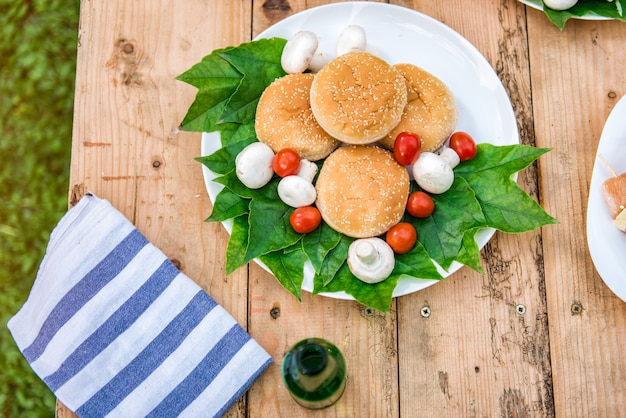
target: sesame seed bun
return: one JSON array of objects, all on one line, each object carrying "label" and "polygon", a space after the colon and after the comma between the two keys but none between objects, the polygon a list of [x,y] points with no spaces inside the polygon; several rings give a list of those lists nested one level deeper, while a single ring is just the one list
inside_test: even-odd
[{"label": "sesame seed bun", "polygon": [[310,161],[315,161],[325,158],[339,145],[338,141],[321,128],[313,115],[310,104],[310,89],[314,78],[313,74],[291,74],[277,79],[266,88],[260,97],[255,116],[255,128],[258,139],[269,146],[275,153],[287,147],[297,152],[301,157]]},{"label": "sesame seed bun", "polygon": [[376,146],[354,146],[350,145],[337,148],[325,161],[316,183],[317,197],[316,204],[324,221],[334,230],[354,238],[366,238],[380,235],[399,222],[404,213],[409,191],[409,177],[406,168],[397,163],[390,152]]},{"label": "sesame seed bun", "polygon": [[402,132],[410,132],[418,135],[422,142],[421,150],[431,152],[440,148],[453,132],[458,122],[458,108],[453,94],[441,80],[424,70],[412,64],[397,64],[392,66],[401,73],[406,80],[408,95],[408,102],[405,108],[401,119],[397,126],[384,138],[380,142],[385,148],[392,149],[397,135]]},{"label": "sesame seed bun", "polygon": [[344,54],[334,59],[324,66],[316,75],[311,88],[311,105],[313,113],[321,126],[331,135],[346,143],[358,145],[373,143],[386,135],[398,124],[407,100],[406,83],[402,75],[383,60],[367,52],[358,51]]}]

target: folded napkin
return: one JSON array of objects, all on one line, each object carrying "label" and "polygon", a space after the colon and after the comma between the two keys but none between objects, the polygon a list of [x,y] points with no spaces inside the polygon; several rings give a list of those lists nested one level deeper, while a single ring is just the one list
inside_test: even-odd
[{"label": "folded napkin", "polygon": [[19,348],[34,370],[65,405],[81,417],[172,417],[176,416],[207,417],[222,415],[250,386],[273,360],[237,323],[231,316],[194,282],[175,268],[165,255],[148,241],[126,218],[106,201],[88,193],[64,216],[52,233],[47,251],[28,299],[18,313],[9,321],[8,326]]}]

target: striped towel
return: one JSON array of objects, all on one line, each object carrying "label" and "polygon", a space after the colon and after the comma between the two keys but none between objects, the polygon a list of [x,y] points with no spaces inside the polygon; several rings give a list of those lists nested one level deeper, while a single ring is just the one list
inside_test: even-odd
[{"label": "striped towel", "polygon": [[146,240],[125,217],[106,201],[88,193],[66,214],[52,233],[47,251],[28,299],[19,312],[9,321],[8,326],[19,348],[34,370],[65,405],[81,417],[172,417],[176,416],[199,417],[220,416],[241,396],[273,360],[237,323],[232,317],[192,280],[177,270],[162,252]]}]

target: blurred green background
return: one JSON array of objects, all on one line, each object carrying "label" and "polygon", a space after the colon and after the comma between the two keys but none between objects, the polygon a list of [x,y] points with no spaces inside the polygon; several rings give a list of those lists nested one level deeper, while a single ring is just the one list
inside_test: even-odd
[{"label": "blurred green background", "polygon": [[79,0],[62,1],[50,0],[0,0],[0,153],[0,316],[2,324],[0,330],[0,417],[53,417],[55,413],[55,398],[22,357],[6,327],[6,323],[25,301],[44,253],[51,231],[67,209],[74,87],[79,11]]}]

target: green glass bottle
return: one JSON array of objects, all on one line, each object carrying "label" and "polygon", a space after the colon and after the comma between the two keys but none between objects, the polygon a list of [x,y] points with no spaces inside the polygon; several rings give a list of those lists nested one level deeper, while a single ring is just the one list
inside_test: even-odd
[{"label": "green glass bottle", "polygon": [[302,406],[311,409],[319,409],[327,407],[335,403],[342,395],[345,387],[346,377],[346,367],[344,358],[336,346],[325,340],[317,338],[309,338],[296,343],[286,354],[283,360],[282,369],[283,380],[294,400]]}]

